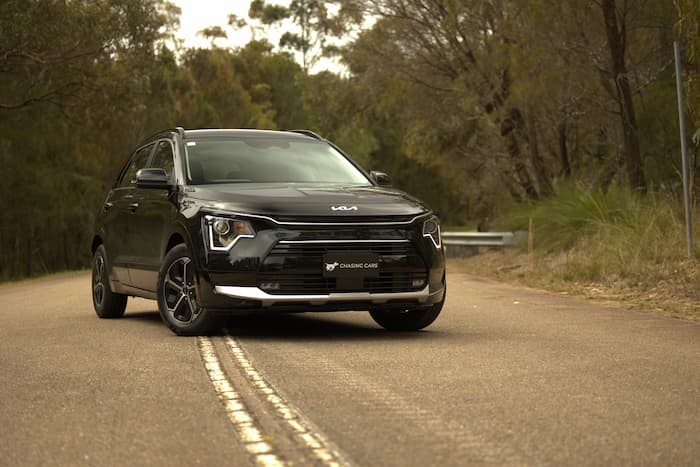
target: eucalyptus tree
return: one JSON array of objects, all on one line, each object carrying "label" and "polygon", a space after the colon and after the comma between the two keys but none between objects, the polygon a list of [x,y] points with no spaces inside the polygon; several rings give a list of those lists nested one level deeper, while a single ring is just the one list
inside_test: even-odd
[{"label": "eucalyptus tree", "polygon": [[[549,194],[553,183],[579,169],[579,174],[599,165],[605,168],[596,181],[604,187],[614,179],[621,179],[620,168],[625,168],[625,183],[643,192],[647,186],[645,164],[657,169],[659,159],[667,160],[670,147],[664,133],[656,140],[662,130],[652,116],[666,115],[669,107],[663,104],[670,72],[668,51],[673,9],[665,0],[478,0],[466,2],[455,0],[356,0],[355,4],[364,14],[380,20],[353,45],[354,63],[371,63],[362,73],[373,76],[372,82],[381,83],[376,77],[383,69],[404,81],[412,91],[403,93],[401,102],[415,100],[425,114],[434,107],[433,116],[414,118],[415,141],[454,143],[452,150],[445,147],[435,153],[462,155],[496,171],[515,199],[535,199]],[[484,151],[500,162],[493,165]],[[452,130],[443,127],[452,121]]]},{"label": "eucalyptus tree", "polygon": [[338,39],[348,34],[350,28],[360,20],[361,16],[358,9],[349,0],[291,0],[287,6],[276,3],[269,3],[264,0],[253,0],[250,5],[249,16],[252,20],[258,21],[267,26],[277,25],[284,27],[285,23],[291,22],[294,28],[284,31],[280,39],[279,46],[283,49],[299,52],[301,56],[301,64],[304,71],[308,72],[318,61],[321,57],[335,55],[339,52]]},{"label": "eucalyptus tree", "polygon": [[0,165],[8,176],[0,188],[0,196],[7,204],[0,214],[0,279],[4,279],[82,266],[89,253],[86,249],[88,226],[99,203],[106,175],[122,156],[120,148],[137,138],[143,115],[142,98],[150,89],[148,74],[158,54],[158,46],[171,31],[177,16],[177,8],[170,3],[151,0],[6,0],[0,3]]},{"label": "eucalyptus tree", "polygon": [[[509,52],[514,40],[508,33],[510,14],[506,1],[479,1],[473,2],[430,0],[358,0],[355,4],[364,14],[378,19],[371,32],[367,32],[352,46],[355,56],[354,62],[371,62],[373,69],[369,73],[386,70],[402,80],[412,89],[404,97],[405,101],[416,95],[417,109],[434,110],[424,118],[418,116],[412,140],[414,144],[426,143],[435,153],[454,154],[457,159],[471,159],[470,165],[477,171],[491,166],[512,195],[519,199],[536,199],[548,193],[549,187],[544,173],[538,173],[539,151],[532,134],[528,134],[526,110],[513,103],[514,76]],[[493,164],[497,159],[499,168]]]},{"label": "eucalyptus tree", "polygon": [[675,0],[678,12],[679,19],[676,26],[678,38],[682,41],[686,51],[688,60],[690,66],[686,73],[685,82],[687,87],[688,97],[688,105],[692,115],[696,132],[694,138],[696,145],[700,146],[700,3],[694,0]]}]

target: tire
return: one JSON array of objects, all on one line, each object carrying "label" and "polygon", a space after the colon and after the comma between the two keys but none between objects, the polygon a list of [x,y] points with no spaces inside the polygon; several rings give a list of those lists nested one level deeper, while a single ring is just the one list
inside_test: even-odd
[{"label": "tire", "polygon": [[108,319],[119,318],[123,316],[126,308],[128,296],[112,292],[110,285],[106,265],[106,251],[103,245],[99,245],[93,257],[92,278],[92,294],[94,309],[98,317]]},{"label": "tire", "polygon": [[159,274],[157,295],[159,312],[164,323],[177,335],[188,336],[205,335],[214,327],[214,319],[208,311],[197,303],[196,288],[196,272],[192,258],[185,244],[179,244],[171,249],[165,256]]},{"label": "tire", "polygon": [[370,313],[375,322],[387,330],[394,331],[418,331],[428,326],[436,320],[442,309],[446,295],[446,284],[443,278],[443,283],[444,291],[442,300],[428,308],[421,308],[401,310],[371,310]]}]

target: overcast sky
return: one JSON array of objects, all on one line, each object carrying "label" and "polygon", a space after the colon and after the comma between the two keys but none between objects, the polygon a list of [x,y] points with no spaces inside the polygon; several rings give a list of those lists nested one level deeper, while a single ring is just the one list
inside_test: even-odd
[{"label": "overcast sky", "polygon": [[[228,15],[233,13],[241,17],[246,17],[251,0],[171,0],[181,8],[180,28],[177,36],[185,41],[185,47],[209,47],[209,41],[202,37],[196,36],[198,31],[210,26],[220,26],[228,34],[228,41],[217,40],[217,45],[222,46],[240,47],[246,44],[250,39],[250,34],[247,28],[235,32],[228,25]],[[274,39],[269,38],[271,42],[276,43]]]},{"label": "overcast sky", "polygon": [[[246,27],[241,30],[235,31],[228,25],[228,15],[232,13],[246,20],[251,0],[170,0],[181,8],[180,26],[177,36],[184,41],[184,47],[201,47],[206,48],[210,46],[210,41],[196,34],[199,30],[212,26],[220,26],[227,34],[228,40],[217,39],[216,44],[220,47],[242,47],[250,41],[251,37],[250,29]],[[327,69],[337,72],[342,72],[343,68],[337,61],[323,58],[310,70],[314,73]],[[281,31],[273,32],[266,39],[276,47],[281,36]],[[289,4],[287,0],[277,0],[270,3]],[[297,62],[300,62],[300,57],[297,53]]]}]

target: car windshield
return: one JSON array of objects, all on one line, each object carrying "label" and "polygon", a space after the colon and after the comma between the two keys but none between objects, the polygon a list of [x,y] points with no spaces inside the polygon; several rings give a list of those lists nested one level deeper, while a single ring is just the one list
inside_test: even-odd
[{"label": "car windshield", "polygon": [[186,171],[188,184],[195,185],[230,183],[298,183],[359,185],[371,185],[365,175],[347,159],[330,145],[324,142],[285,137],[245,137],[238,137],[189,139],[185,143],[186,151]]}]

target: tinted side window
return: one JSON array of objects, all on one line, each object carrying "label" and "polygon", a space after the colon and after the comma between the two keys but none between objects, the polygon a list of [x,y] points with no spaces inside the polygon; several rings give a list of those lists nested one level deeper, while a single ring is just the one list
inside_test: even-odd
[{"label": "tinted side window", "polygon": [[172,147],[168,141],[160,141],[149,167],[156,168],[161,168],[165,170],[169,178],[172,178],[174,165]]},{"label": "tinted side window", "polygon": [[118,187],[124,187],[133,186],[136,178],[136,174],[138,170],[145,167],[152,148],[153,148],[153,143],[136,152],[124,174],[123,174]]}]

